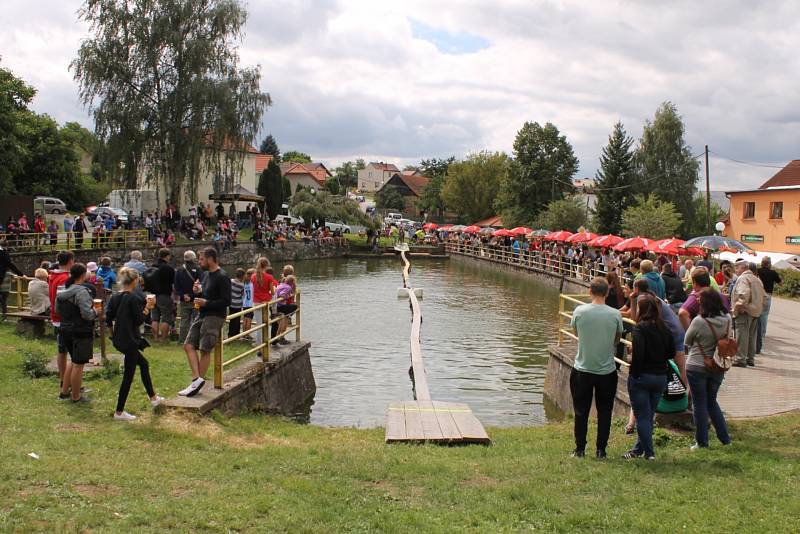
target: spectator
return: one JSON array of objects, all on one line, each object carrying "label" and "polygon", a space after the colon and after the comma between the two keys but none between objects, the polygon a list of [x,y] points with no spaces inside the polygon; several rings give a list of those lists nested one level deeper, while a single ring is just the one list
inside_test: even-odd
[{"label": "spectator", "polygon": [[123,268],[124,267],[132,268],[138,272],[141,277],[147,269],[146,264],[142,262],[142,255],[141,251],[135,250],[130,253],[130,260],[124,264]]},{"label": "spectator", "polygon": [[[251,280],[254,273],[255,273],[255,269],[251,268],[246,271],[244,281],[242,305],[243,309],[248,309],[253,307],[253,285]],[[255,313],[251,310],[243,316],[243,330],[246,331],[252,329],[252,321]],[[248,334],[244,339],[252,340],[251,336]]]},{"label": "spectator", "polygon": [[194,293],[193,288],[195,281],[200,280],[202,274],[196,263],[197,256],[194,251],[188,250],[183,254],[184,263],[182,267],[175,271],[174,289],[178,299],[178,308],[180,320],[178,339],[179,344],[183,345],[185,341],[190,326],[196,315],[193,302],[194,298]]},{"label": "spectator", "polygon": [[145,312],[149,312],[155,306],[154,302],[143,299],[141,293],[137,291],[139,274],[135,269],[124,267],[119,272],[121,290],[110,299],[105,320],[110,329],[113,346],[124,354],[124,370],[114,415],[114,420],[131,421],[137,418],[124,410],[137,365],[140,369],[141,378],[152,407],[158,406],[164,399],[155,393],[149,371],[149,363],[140,352],[150,345],[141,337],[140,328],[145,320]]},{"label": "spectator", "polygon": [[677,314],[680,308],[686,300],[687,297],[682,280],[674,273],[672,264],[666,263],[663,267],[661,275],[665,288],[665,299],[670,305],[673,311]]},{"label": "spectator", "polygon": [[751,270],[748,261],[740,260],[735,263],[735,271],[737,275],[737,279],[733,287],[731,303],[734,320],[734,328],[738,344],[738,351],[733,365],[739,367],[755,366],[755,357],[757,336],[758,320],[763,310],[765,297],[765,292],[763,286],[758,278]]},{"label": "spectator", "polygon": [[[253,286],[253,305],[256,306],[269,303],[272,299],[274,290],[277,285],[277,282],[270,272],[271,268],[269,260],[265,257],[261,257],[257,259],[255,271],[250,280]],[[260,325],[264,324],[266,318],[270,316],[266,308],[262,310],[255,310],[255,325]],[[260,345],[269,341],[263,339],[262,333],[263,329],[256,330],[256,343]]]},{"label": "spectator", "polygon": [[653,420],[656,408],[667,383],[668,360],[675,356],[675,344],[672,336],[661,318],[661,305],[654,295],[647,294],[639,298],[637,309],[637,323],[633,330],[632,353],[628,381],[628,390],[632,408],[635,416],[638,438],[634,447],[622,456],[627,459],[643,457],[654,461],[655,455],[652,437],[653,429]]},{"label": "spectator", "polygon": [[66,235],[67,247],[69,247],[71,242],[71,237],[73,230],[74,224],[74,220],[72,216],[67,212],[64,217],[63,222],[63,227]]},{"label": "spectator", "polygon": [[[57,366],[61,383],[60,388],[62,388],[64,384],[68,379],[71,369],[71,365],[67,359],[67,353],[68,351],[60,331],[61,321],[60,315],[56,306],[56,296],[64,290],[66,282],[69,277],[70,270],[74,263],[74,254],[70,251],[60,251],[57,256],[57,268],[52,270],[49,274],[48,281],[48,292],[50,304],[50,316],[54,329],[57,346]],[[66,398],[62,396],[62,400]]]},{"label": "spectator", "polygon": [[72,364],[68,375],[64,377],[60,397],[62,399],[71,398],[73,403],[90,401],[81,395],[81,387],[84,365],[90,361],[93,356],[94,324],[97,314],[92,304],[92,298],[89,292],[82,284],[86,280],[87,272],[86,267],[80,263],[74,263],[70,269],[69,275],[64,284],[65,289],[56,296],[56,309],[60,316],[60,326],[59,330],[64,347],[69,354]]},{"label": "spectator", "polygon": [[226,318],[231,295],[230,280],[218,264],[216,249],[209,247],[204,250],[200,258],[200,265],[206,272],[202,282],[196,281],[193,288],[195,296],[195,306],[199,308],[199,313],[191,325],[184,346],[190,366],[192,375],[192,381],[188,387],[180,391],[179,395],[191,397],[199,393],[205,383],[204,378],[210,364],[211,353],[218,340]]},{"label": "spectator", "polygon": [[45,233],[46,229],[44,220],[41,214],[35,213],[33,232],[38,233]]},{"label": "spectator", "polygon": [[6,272],[2,280],[0,280],[0,312],[2,312],[2,320],[5,321],[6,319],[8,303],[8,299],[11,291],[11,288],[14,277],[10,272]]},{"label": "spectator", "polygon": [[224,218],[225,212],[224,208],[221,203],[218,203],[215,209],[218,222],[219,221],[220,221]]},{"label": "spectator", "polygon": [[4,279],[7,271],[9,270],[18,276],[23,276],[23,274],[12,261],[7,249],[6,250],[7,243],[4,241],[0,243],[0,281]]},{"label": "spectator", "polygon": [[692,270],[694,266],[693,260],[687,259],[684,263],[679,270],[679,276],[684,283],[688,282],[689,278],[691,275]]},{"label": "spectator", "polygon": [[693,319],[686,333],[685,344],[689,349],[687,364],[687,375],[693,399],[693,411],[696,441],[692,449],[709,447],[708,432],[708,422],[710,417],[718,438],[723,445],[729,445],[731,441],[724,416],[717,400],[717,394],[725,375],[709,371],[706,367],[704,361],[705,356],[712,356],[717,347],[717,342],[721,335],[728,335],[731,327],[731,320],[724,308],[722,296],[711,288],[705,287],[699,293],[699,315]]},{"label": "spectator", "polygon": [[87,273],[86,282],[91,285],[96,284],[98,266],[96,262],[90,262],[86,264]]},{"label": "spectator", "polygon": [[157,262],[145,272],[143,276],[146,290],[156,295],[156,305],[151,312],[151,326],[154,340],[166,341],[169,335],[170,328],[173,326],[175,317],[173,308],[172,293],[175,276],[175,270],[170,264],[172,256],[169,249],[163,248],[159,250]]},{"label": "spectator", "polygon": [[605,276],[609,286],[609,292],[604,303],[609,306],[615,309],[620,309],[624,305],[626,301],[619,277],[616,272],[611,271]]},{"label": "spectator", "polygon": [[[699,301],[698,296],[699,292],[708,287],[711,287],[712,279],[706,269],[702,267],[695,267],[691,274],[691,278],[693,285],[693,289],[682,306],[678,314],[679,319],[684,329],[688,329],[691,322],[699,313]],[[723,302],[723,307],[727,313],[729,309],[729,305],[726,297],[721,295]]]},{"label": "spectator", "polygon": [[[278,337],[284,335],[289,326],[292,314],[297,310],[297,306],[294,301],[296,293],[296,278],[292,273],[283,278],[283,281],[277,286],[276,295],[281,300],[277,305],[277,312],[281,317],[279,324]],[[289,344],[289,342],[285,337],[281,337],[272,343],[275,344]]]},{"label": "spectator", "polygon": [[605,458],[607,445],[610,432],[611,418],[617,383],[617,372],[614,356],[623,328],[622,318],[619,311],[607,306],[605,302],[609,288],[605,279],[597,277],[592,280],[589,291],[591,302],[577,307],[573,313],[571,325],[576,331],[579,339],[578,351],[570,378],[570,389],[572,395],[575,415],[574,426],[575,448],[571,456],[580,458],[584,457],[589,414],[594,396],[598,422],[596,452],[597,458]]},{"label": "spectator", "polygon": [[763,347],[763,342],[766,336],[768,318],[770,311],[773,291],[776,284],[781,285],[782,281],[778,273],[772,268],[771,259],[768,255],[761,259],[761,266],[758,270],[758,276],[762,283],[765,291],[763,311],[759,319],[759,324],[757,334],[756,354],[760,354]]},{"label": "spectator", "polygon": [[76,248],[83,248],[84,233],[87,229],[86,222],[82,213],[76,219],[73,226],[73,232],[74,232]]},{"label": "spectator", "polygon": [[117,281],[116,275],[111,265],[112,262],[110,257],[104,257],[100,259],[100,267],[97,272],[97,277],[103,281],[104,288],[108,290],[112,290]]},{"label": "spectator", "polygon": [[32,315],[44,315],[48,314],[50,307],[48,282],[48,271],[42,268],[37,268],[34,274],[34,279],[29,282],[28,288],[29,308]]},{"label": "spectator", "polygon": [[659,273],[654,271],[654,263],[650,260],[644,260],[640,262],[640,267],[642,274],[642,278],[647,280],[651,290],[659,299],[666,299],[665,284]]},{"label": "spectator", "polygon": [[49,235],[50,243],[51,247],[55,248],[57,246],[58,236],[58,225],[55,220],[51,220],[48,226],[47,230]]},{"label": "spectator", "polygon": [[[244,269],[237,269],[235,278],[231,278],[231,300],[229,314],[232,315],[241,311],[243,307],[244,277],[245,273]],[[239,334],[241,331],[241,316],[231,319],[228,328],[228,337],[232,337]]]}]

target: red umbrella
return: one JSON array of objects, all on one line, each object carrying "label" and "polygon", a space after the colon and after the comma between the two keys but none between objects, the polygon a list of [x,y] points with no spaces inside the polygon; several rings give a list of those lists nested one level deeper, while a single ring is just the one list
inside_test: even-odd
[{"label": "red umbrella", "polygon": [[598,237],[597,234],[591,233],[593,232],[584,231],[574,234],[567,239],[568,242],[573,243],[581,243],[588,242]]},{"label": "red umbrella", "polygon": [[545,240],[552,241],[566,241],[573,233],[566,231],[562,230],[560,231],[553,232],[544,237]]},{"label": "red umbrella", "polygon": [[526,235],[532,233],[533,231],[532,229],[525,227],[517,227],[510,230],[511,234],[519,236],[520,235]]},{"label": "red umbrella", "polygon": [[616,251],[621,252],[630,251],[647,250],[647,249],[651,242],[651,240],[646,238],[637,237],[628,238],[624,240],[612,248]]},{"label": "red umbrella", "polygon": [[434,230],[438,228],[438,225],[432,222],[430,222],[425,224],[424,224],[422,228],[427,231],[432,230]]},{"label": "red umbrella", "polygon": [[682,239],[670,238],[652,242],[647,250],[660,254],[677,255],[681,252],[678,251],[685,242]]},{"label": "red umbrella", "polygon": [[470,233],[472,234],[477,233],[481,231],[481,227],[475,225],[471,225],[464,228],[462,230],[463,233]]},{"label": "red umbrella", "polygon": [[450,230],[453,226],[452,224],[448,224],[438,228],[438,230],[442,231],[446,231]]},{"label": "red umbrella", "polygon": [[592,240],[587,243],[591,247],[612,247],[624,241],[624,238],[615,235],[609,234],[607,235],[599,236]]},{"label": "red umbrella", "polygon": [[511,230],[512,231],[505,229],[500,229],[495,231],[491,234],[494,236],[501,237],[512,237],[518,235]]},{"label": "red umbrella", "polygon": [[691,247],[687,248],[679,247],[678,250],[678,254],[680,255],[696,257],[703,257],[707,251],[699,247]]}]

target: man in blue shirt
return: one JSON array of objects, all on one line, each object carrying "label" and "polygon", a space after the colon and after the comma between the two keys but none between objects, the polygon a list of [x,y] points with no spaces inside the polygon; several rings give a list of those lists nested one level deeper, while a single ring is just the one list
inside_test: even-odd
[{"label": "man in blue shirt", "polygon": [[596,445],[596,454],[598,458],[606,458],[606,447],[609,439],[612,413],[617,386],[617,371],[614,355],[623,330],[622,318],[619,311],[605,304],[609,288],[606,278],[597,277],[592,280],[589,291],[591,302],[577,307],[572,314],[571,326],[576,330],[578,337],[578,351],[570,378],[570,389],[573,401],[575,448],[571,456],[579,458],[584,458],[589,414],[594,396],[598,422]]}]

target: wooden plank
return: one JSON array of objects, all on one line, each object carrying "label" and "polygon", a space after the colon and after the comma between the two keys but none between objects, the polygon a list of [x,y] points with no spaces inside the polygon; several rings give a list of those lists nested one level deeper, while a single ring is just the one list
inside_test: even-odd
[{"label": "wooden plank", "polygon": [[480,422],[474,415],[469,407],[465,404],[453,403],[448,403],[448,408],[462,436],[463,441],[479,443],[491,443],[488,435]]},{"label": "wooden plank", "polygon": [[404,402],[404,414],[405,418],[406,440],[409,441],[424,441],[425,437],[424,431],[421,419],[421,414],[414,401]]},{"label": "wooden plank", "polygon": [[443,403],[439,401],[432,401],[435,412],[441,431],[444,440],[451,441],[459,441],[462,439],[462,435],[449,410],[446,403]]},{"label": "wooden plank", "polygon": [[444,439],[433,405],[431,401],[419,401],[417,405],[420,411],[423,430],[426,440],[431,441],[440,441]]},{"label": "wooden plank", "polygon": [[403,403],[391,403],[387,409],[387,413],[385,437],[385,441],[388,443],[396,441],[402,441],[406,439],[405,409],[404,408]]}]

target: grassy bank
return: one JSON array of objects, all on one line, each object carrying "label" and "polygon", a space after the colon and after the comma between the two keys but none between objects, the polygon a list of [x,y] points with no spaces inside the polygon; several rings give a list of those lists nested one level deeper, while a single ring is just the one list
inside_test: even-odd
[{"label": "grassy bank", "polygon": [[[119,377],[88,380],[95,402],[88,406],[75,406],[55,401],[57,378],[29,379],[20,372],[24,352],[52,351],[52,344],[23,340],[2,324],[0,336],[0,531],[92,532],[241,531],[339,532],[344,531],[474,531],[489,532],[531,530],[559,531],[670,532],[796,532],[800,519],[800,444],[800,414],[733,424],[733,446],[690,453],[688,437],[660,432],[657,462],[625,461],[617,458],[632,441],[615,425],[608,461],[568,459],[571,430],[568,422],[533,428],[488,429],[495,443],[489,447],[384,446],[382,430],[329,429],[297,424],[280,418],[252,415],[229,419],[218,417],[202,419],[150,415],[138,376],[129,399],[129,410],[143,417],[131,425],[111,420]],[[147,350],[157,390],[171,396],[187,381],[183,356],[176,348]]]}]

